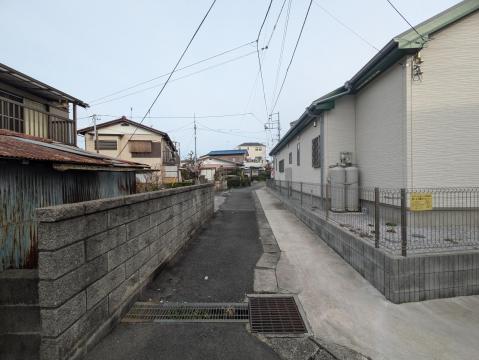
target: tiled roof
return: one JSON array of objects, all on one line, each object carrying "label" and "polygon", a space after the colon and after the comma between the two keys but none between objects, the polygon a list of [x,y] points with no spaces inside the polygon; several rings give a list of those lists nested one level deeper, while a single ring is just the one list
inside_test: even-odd
[{"label": "tiled roof", "polygon": [[207,156],[211,156],[238,155],[243,155],[248,153],[247,150],[243,150],[243,149],[241,150],[220,150],[210,151],[207,155]]},{"label": "tiled roof", "polygon": [[240,146],[265,146],[264,144],[257,142],[246,142],[239,145]]}]

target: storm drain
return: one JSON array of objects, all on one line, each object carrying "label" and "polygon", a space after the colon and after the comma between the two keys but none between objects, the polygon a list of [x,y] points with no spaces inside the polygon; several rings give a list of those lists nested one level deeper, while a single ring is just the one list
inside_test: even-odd
[{"label": "storm drain", "polygon": [[122,321],[127,322],[248,322],[249,318],[249,311],[247,303],[177,303],[157,304],[136,302]]},{"label": "storm drain", "polygon": [[268,334],[300,334],[307,333],[306,327],[294,298],[290,296],[270,296],[266,297],[249,297],[249,315],[251,330],[252,332]]}]

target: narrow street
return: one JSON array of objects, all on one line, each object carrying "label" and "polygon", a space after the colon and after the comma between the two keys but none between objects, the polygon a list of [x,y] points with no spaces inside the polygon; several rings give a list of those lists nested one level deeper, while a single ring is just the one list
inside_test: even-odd
[{"label": "narrow street", "polygon": [[[246,294],[253,292],[254,268],[263,251],[259,237],[253,195],[254,187],[230,191],[224,202],[213,218],[196,238],[164,269],[141,295],[140,301],[161,302],[243,302]],[[279,359],[278,355],[268,346],[246,330],[245,324],[236,323],[121,323],[88,354],[87,359],[91,360],[120,359],[263,359]]]}]

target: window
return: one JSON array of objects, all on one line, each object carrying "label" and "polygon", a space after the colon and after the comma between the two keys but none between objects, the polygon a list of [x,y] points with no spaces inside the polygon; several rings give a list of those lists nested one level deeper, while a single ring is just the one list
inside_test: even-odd
[{"label": "window", "polygon": [[300,143],[297,143],[297,166],[300,166]]},{"label": "window", "polygon": [[280,161],[279,162],[279,172],[282,173],[284,172],[284,159]]},{"label": "window", "polygon": [[95,150],[117,150],[117,141],[115,140],[97,140],[95,144]]},{"label": "window", "polygon": [[289,155],[289,164],[292,164],[292,152],[290,152]]},{"label": "window", "polygon": [[134,140],[136,141],[129,141],[129,149],[131,153],[151,153],[152,149],[152,142],[150,141],[140,141]]},{"label": "window", "polygon": [[320,136],[316,137],[312,140],[312,166],[315,168],[319,168],[321,167],[320,152]]},{"label": "window", "polygon": [[133,141],[129,141],[129,148],[132,158],[161,158],[162,152],[162,147],[161,142],[144,141],[138,140]]},{"label": "window", "polygon": [[0,96],[5,98],[11,100],[15,101],[19,103],[23,103],[23,98],[14,94],[1,90],[0,91]]}]

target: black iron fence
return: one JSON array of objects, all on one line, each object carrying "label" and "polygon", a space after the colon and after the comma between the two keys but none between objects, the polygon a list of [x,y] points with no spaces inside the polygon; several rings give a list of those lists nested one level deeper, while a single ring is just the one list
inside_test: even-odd
[{"label": "black iron fence", "polygon": [[301,182],[270,180],[267,185],[279,195],[310,212],[326,220],[337,224],[346,231],[374,244],[378,248],[383,248],[387,251],[405,256],[409,253],[422,253],[442,251],[479,249],[479,188],[445,188],[399,189],[372,188],[349,185],[335,186]]}]

